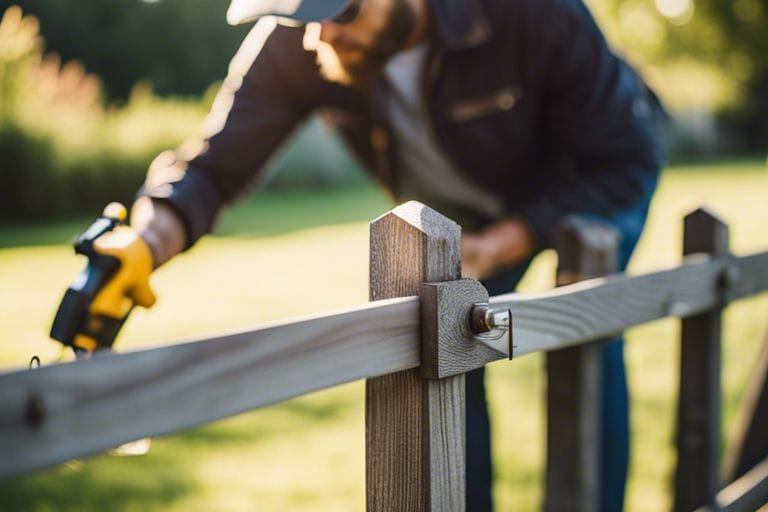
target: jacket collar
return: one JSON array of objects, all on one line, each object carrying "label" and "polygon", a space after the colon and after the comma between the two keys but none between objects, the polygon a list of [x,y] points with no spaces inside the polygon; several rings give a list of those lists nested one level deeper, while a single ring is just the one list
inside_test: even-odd
[{"label": "jacket collar", "polygon": [[478,46],[488,41],[492,34],[492,29],[484,12],[479,0],[429,0],[432,18],[433,30],[440,44],[449,50],[461,50]]}]

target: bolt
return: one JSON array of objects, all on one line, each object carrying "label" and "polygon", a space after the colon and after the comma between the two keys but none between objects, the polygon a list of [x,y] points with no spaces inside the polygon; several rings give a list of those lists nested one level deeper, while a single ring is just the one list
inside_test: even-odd
[{"label": "bolt", "polygon": [[470,315],[470,325],[473,333],[478,334],[490,331],[492,329],[489,318],[491,311],[490,305],[486,303],[481,303],[473,305]]},{"label": "bolt", "polygon": [[473,333],[478,334],[486,333],[495,329],[508,329],[510,326],[509,311],[505,309],[494,309],[487,303],[478,303],[473,306],[470,315],[470,326]]},{"label": "bolt", "polygon": [[43,401],[36,395],[31,395],[27,401],[26,408],[26,421],[29,426],[33,428],[39,427],[45,419],[46,412]]}]

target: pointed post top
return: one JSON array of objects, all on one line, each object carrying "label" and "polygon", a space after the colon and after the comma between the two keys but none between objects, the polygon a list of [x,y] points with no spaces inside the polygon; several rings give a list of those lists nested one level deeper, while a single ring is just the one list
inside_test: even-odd
[{"label": "pointed post top", "polygon": [[458,279],[461,275],[461,264],[460,245],[461,229],[458,224],[425,205],[416,201],[410,201],[397,207],[371,222],[370,227],[371,258],[370,277],[371,288],[370,299],[376,300],[400,296],[415,295],[419,293],[422,282],[434,282]]},{"label": "pointed post top", "polygon": [[371,226],[373,226],[390,216],[395,216],[429,237],[435,238],[446,239],[460,237],[461,228],[457,223],[426,205],[417,201],[409,201],[396,207],[392,210],[382,215],[371,222]]},{"label": "pointed post top", "polygon": [[716,255],[723,255],[729,253],[729,231],[728,226],[723,219],[706,207],[701,207],[685,216],[684,221],[684,254],[705,253]]},{"label": "pointed post top", "polygon": [[607,274],[618,270],[619,266],[618,258],[622,235],[615,227],[605,221],[578,215],[570,215],[563,220],[558,230],[557,250],[558,254],[558,284],[562,285]]}]

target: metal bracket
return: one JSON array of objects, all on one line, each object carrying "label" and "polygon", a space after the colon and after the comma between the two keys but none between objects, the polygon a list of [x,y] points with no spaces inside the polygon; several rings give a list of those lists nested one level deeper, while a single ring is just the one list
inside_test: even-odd
[{"label": "metal bracket", "polygon": [[503,347],[507,343],[508,335],[498,339],[499,347],[477,342],[475,333],[471,325],[472,313],[477,304],[487,304],[489,299],[488,292],[480,282],[472,279],[461,279],[454,281],[431,283],[424,283],[421,290],[422,350],[421,375],[426,378],[437,379],[468,372],[509,355]]},{"label": "metal bracket", "polygon": [[723,266],[719,275],[717,284],[720,295],[720,301],[722,306],[726,306],[733,301],[734,290],[738,285],[741,278],[740,271],[737,265],[734,264],[734,256],[729,253],[721,257],[723,261]]}]

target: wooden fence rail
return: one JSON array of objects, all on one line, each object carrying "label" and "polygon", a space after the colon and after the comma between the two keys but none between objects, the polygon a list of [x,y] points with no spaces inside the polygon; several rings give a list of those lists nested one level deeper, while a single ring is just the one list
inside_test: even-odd
[{"label": "wooden fence rail", "polygon": [[[174,432],[313,391],[364,378],[368,379],[366,404],[368,510],[464,510],[464,418],[463,373],[502,356],[479,352],[467,329],[469,307],[487,295],[478,283],[460,279],[459,227],[423,205],[411,201],[371,223],[371,298],[374,303],[344,311],[156,349],[100,356],[89,360],[0,375],[0,478],[23,474],[139,438]],[[707,334],[720,328],[714,319],[728,302],[768,290],[768,252],[739,257],[728,254],[727,239],[715,233],[709,245],[692,243],[686,252],[710,252],[688,256],[678,268],[637,276],[614,275],[571,284],[541,294],[509,294],[491,298],[492,305],[512,310],[513,357],[578,345],[586,351],[578,353],[552,352],[550,359],[550,386],[558,386],[555,373],[574,371],[584,379],[584,393],[595,392],[587,370],[590,342],[617,334],[631,326],[666,317],[694,318],[700,327],[702,315],[708,316]],[[571,478],[576,510],[589,510],[594,499],[595,478],[552,473],[552,482]],[[758,482],[742,494],[755,502],[766,495],[765,460],[747,474],[748,467],[733,475],[733,485]],[[577,408],[571,412],[581,424],[582,453],[577,455],[594,476],[594,454],[586,453],[594,436],[590,420],[596,413]],[[715,478],[708,477],[704,501],[696,494],[680,511],[724,502],[737,491],[723,497]],[[423,292],[422,282],[449,282],[465,292],[449,297],[450,308],[434,308],[441,291]],[[612,270],[565,264],[567,256],[561,256],[561,274],[572,280]],[[693,486],[680,484],[679,499]],[[718,376],[708,394],[719,393]],[[554,411],[562,411],[555,398],[549,399]],[[678,470],[678,483],[690,473]],[[706,226],[709,217],[696,214]]]},{"label": "wooden fence rail", "polygon": [[22,473],[45,467],[147,436],[169,433],[236,414],[323,388],[415,367],[419,364],[419,306],[417,297],[380,302],[339,313],[160,348],[96,357],[91,360],[55,365],[0,376],[0,476]]}]

